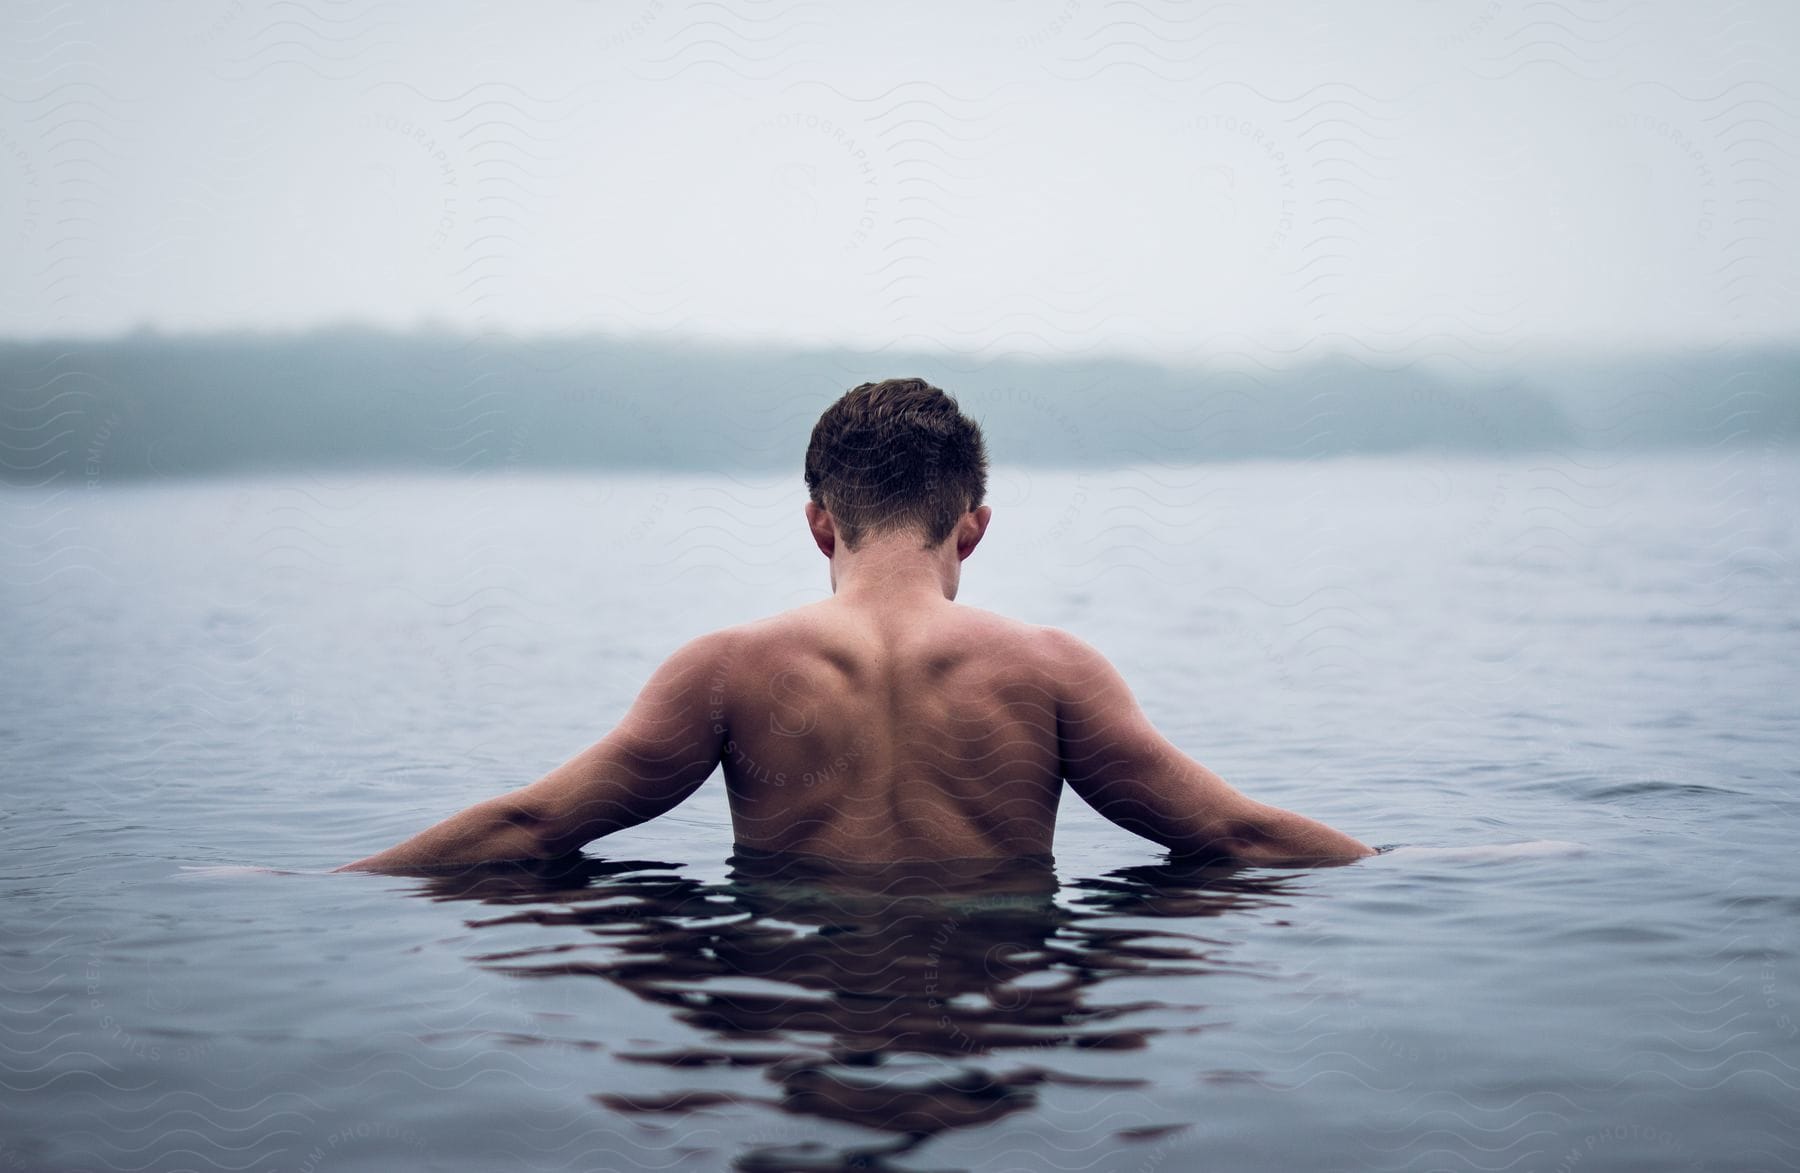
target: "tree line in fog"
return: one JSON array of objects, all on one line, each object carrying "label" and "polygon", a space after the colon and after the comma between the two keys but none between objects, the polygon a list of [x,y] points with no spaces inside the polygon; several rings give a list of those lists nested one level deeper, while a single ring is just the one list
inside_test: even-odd
[{"label": "tree line in fog", "polygon": [[131,335],[108,339],[0,340],[0,477],[25,484],[70,477],[122,479],[301,469],[648,469],[796,471],[813,421],[834,397],[859,381],[919,375],[950,391],[984,426],[995,462],[1068,467],[1257,458],[1307,458],[1420,449],[1472,453],[1789,443],[1800,437],[1800,351],[1775,348],[1509,360],[1487,372],[1444,361],[1379,363],[1338,354],[1270,369],[1256,364],[1181,366],[1120,357],[980,359],[922,352],[784,349],[598,336],[535,338],[337,328],[295,334]]}]

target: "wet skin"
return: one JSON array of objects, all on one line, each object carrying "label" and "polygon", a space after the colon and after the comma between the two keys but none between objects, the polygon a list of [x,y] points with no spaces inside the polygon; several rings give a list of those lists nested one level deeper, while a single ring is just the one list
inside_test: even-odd
[{"label": "wet skin", "polygon": [[841,541],[831,513],[809,502],[807,524],[831,571],[831,598],[689,641],[658,668],[618,726],[599,742],[529,786],[477,804],[396,846],[341,869],[394,871],[510,859],[552,858],[673,809],[722,766],[737,844],[746,849],[798,853],[847,862],[1014,858],[1049,854],[1063,782],[1107,818],[1184,856],[1287,864],[1344,863],[1373,853],[1359,841],[1303,816],[1251,800],[1171,744],[1151,725],[1120,675],[1098,651],[1073,635],[954,602],[962,565],[984,535],[992,510],[974,508],[935,546],[911,528],[864,535],[854,548]]}]

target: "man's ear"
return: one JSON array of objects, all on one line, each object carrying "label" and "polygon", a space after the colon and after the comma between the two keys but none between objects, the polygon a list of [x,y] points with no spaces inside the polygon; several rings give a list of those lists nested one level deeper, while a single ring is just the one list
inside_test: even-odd
[{"label": "man's ear", "polygon": [[966,514],[959,524],[956,533],[956,548],[959,561],[967,558],[978,544],[984,535],[992,514],[991,506],[983,504]]},{"label": "man's ear", "polygon": [[808,501],[805,506],[805,515],[815,543],[823,554],[829,559],[833,556],[837,539],[834,522],[829,512],[815,502]]}]

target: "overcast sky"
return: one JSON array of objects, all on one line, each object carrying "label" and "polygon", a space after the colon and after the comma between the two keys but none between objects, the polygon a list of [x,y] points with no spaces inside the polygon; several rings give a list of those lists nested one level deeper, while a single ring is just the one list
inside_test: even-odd
[{"label": "overcast sky", "polygon": [[1719,6],[1663,0],[1391,0],[1205,4],[1155,0],[967,0],[899,5],[757,0],[500,3],[176,0],[159,4],[7,3],[0,25],[0,332],[11,336],[364,322],[516,330],[587,330],[1000,351],[1276,354],[1345,342],[1409,353],[1482,354],[1523,340],[1636,344],[1800,338],[1800,4],[1766,0]]}]

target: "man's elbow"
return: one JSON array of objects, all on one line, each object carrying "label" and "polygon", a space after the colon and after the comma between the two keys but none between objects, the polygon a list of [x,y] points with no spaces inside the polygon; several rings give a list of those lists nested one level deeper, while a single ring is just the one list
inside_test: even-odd
[{"label": "man's elbow", "polygon": [[492,840],[483,854],[489,858],[509,861],[558,859],[572,854],[592,837],[575,821],[535,804],[521,801],[510,806],[502,815],[502,824],[495,829]]},{"label": "man's elbow", "polygon": [[1159,838],[1176,858],[1192,861],[1219,861],[1260,862],[1270,857],[1274,846],[1260,827],[1252,823],[1221,822],[1194,829],[1184,829],[1179,833]]},{"label": "man's elbow", "polygon": [[662,811],[642,809],[632,797],[594,796],[574,803],[563,796],[540,800],[528,795],[509,813],[511,841],[521,853],[517,858],[556,860],[572,855],[591,842],[646,821]]}]

